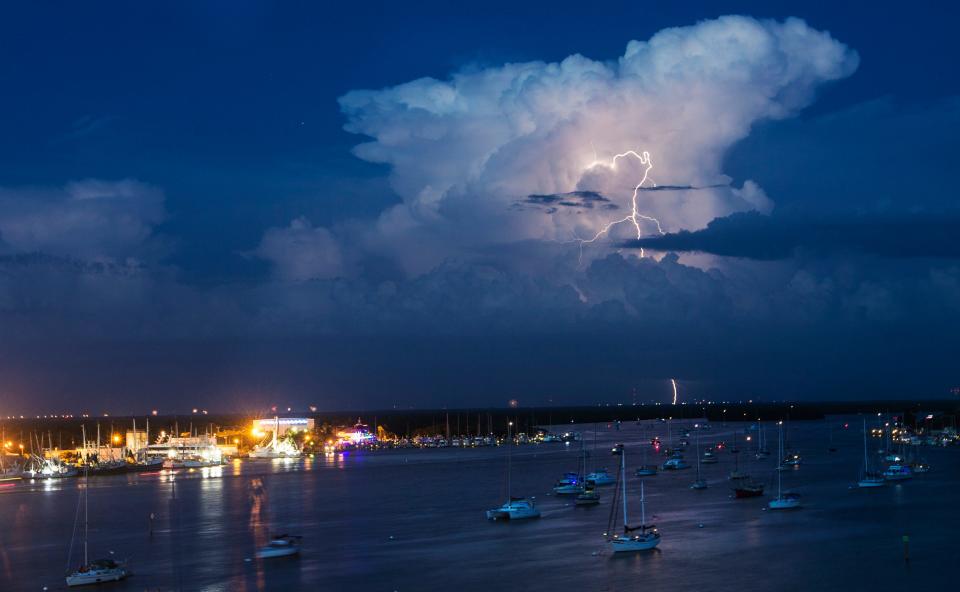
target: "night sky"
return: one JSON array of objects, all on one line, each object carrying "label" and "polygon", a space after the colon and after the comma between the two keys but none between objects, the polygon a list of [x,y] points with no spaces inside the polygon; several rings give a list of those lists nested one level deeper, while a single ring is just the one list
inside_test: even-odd
[{"label": "night sky", "polygon": [[[449,2],[281,3],[218,2],[7,4],[0,21],[0,413],[176,411],[198,406],[224,411],[278,406],[334,408],[501,406],[514,397],[525,406],[668,399],[676,377],[682,398],[796,400],[947,397],[960,381],[960,208],[954,179],[960,147],[959,9],[947,3],[870,3],[691,2],[677,3]],[[631,196],[643,176],[634,218],[601,230],[631,215]]]}]

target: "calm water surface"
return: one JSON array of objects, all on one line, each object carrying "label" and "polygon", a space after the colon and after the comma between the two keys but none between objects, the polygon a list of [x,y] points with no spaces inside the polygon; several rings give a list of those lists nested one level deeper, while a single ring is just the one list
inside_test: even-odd
[{"label": "calm water surface", "polygon": [[[504,501],[506,448],[405,450],[286,461],[242,461],[221,468],[90,478],[91,555],[127,557],[135,575],[123,583],[102,586],[106,590],[191,590],[216,591],[311,590],[417,591],[424,590],[659,590],[887,590],[949,585],[948,572],[960,559],[957,529],[960,524],[960,449],[922,449],[934,472],[876,490],[850,490],[861,462],[862,446],[858,417],[792,423],[787,430],[788,441],[803,454],[803,465],[784,474],[785,487],[803,494],[804,508],[779,514],[763,510],[770,497],[733,501],[725,476],[733,467],[734,454],[720,453],[721,463],[702,467],[710,489],[690,491],[695,469],[646,477],[647,510],[664,535],[658,550],[626,557],[612,557],[602,541],[610,509],[611,488],[603,488],[604,502],[593,508],[574,508],[570,499],[551,495],[551,484],[567,470],[576,470],[581,447],[550,444],[514,448],[513,494],[536,496],[543,518],[519,523],[487,523],[482,512]],[[65,589],[64,578],[82,479],[0,487],[0,591]],[[614,442],[627,443],[628,498],[638,519],[640,478],[632,477],[652,434],[667,439],[664,423],[622,424],[621,428],[581,426],[587,441],[591,466],[605,466],[615,473],[617,459],[608,453]],[[280,531],[305,536],[301,557],[263,562],[252,558],[257,547]],[[752,446],[741,438],[741,463],[775,495],[774,459],[753,461]],[[745,424],[727,424],[703,433],[703,445],[743,432]],[[904,562],[902,535],[910,535],[910,563]],[[776,429],[767,427],[771,451],[776,451]],[[827,451],[831,428],[837,453]],[[78,563],[80,548],[74,547],[72,564]],[[838,429],[846,419],[852,428]]]}]

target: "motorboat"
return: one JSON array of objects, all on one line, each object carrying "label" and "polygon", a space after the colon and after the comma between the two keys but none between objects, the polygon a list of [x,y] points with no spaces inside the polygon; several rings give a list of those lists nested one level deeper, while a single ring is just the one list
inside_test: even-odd
[{"label": "motorboat", "polygon": [[692,467],[681,458],[671,458],[665,461],[660,469],[666,471],[688,469]]},{"label": "motorboat", "polygon": [[285,557],[296,555],[300,552],[301,541],[302,537],[298,536],[284,534],[272,538],[269,543],[259,548],[256,554],[257,559],[263,559]]},{"label": "motorboat", "polygon": [[575,506],[589,506],[598,505],[600,502],[600,494],[592,487],[587,486],[583,492],[577,495],[574,500]]},{"label": "motorboat", "polygon": [[588,474],[585,478],[585,481],[597,486],[615,485],[616,479],[608,473],[607,469],[602,468]]},{"label": "motorboat", "polygon": [[511,497],[510,500],[498,508],[486,511],[486,518],[492,521],[503,520],[517,520],[535,518],[540,517],[540,512],[536,507],[534,502],[525,498],[519,498]]},{"label": "motorboat", "polygon": [[883,473],[884,479],[888,481],[902,481],[911,479],[913,475],[911,468],[908,465],[894,464],[888,467]]},{"label": "motorboat", "polygon": [[553,492],[558,495],[575,495],[584,492],[584,486],[582,481],[577,473],[568,472],[559,480],[555,484],[553,488]]}]

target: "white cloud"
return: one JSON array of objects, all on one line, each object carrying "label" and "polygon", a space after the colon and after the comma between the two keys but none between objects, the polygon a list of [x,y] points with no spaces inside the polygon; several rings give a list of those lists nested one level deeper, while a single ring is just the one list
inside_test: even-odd
[{"label": "white cloud", "polygon": [[[594,235],[606,222],[626,214],[632,191],[641,174],[636,163],[621,160],[616,167],[590,166],[628,149],[650,151],[653,161],[652,180],[660,184],[702,188],[641,193],[639,211],[658,218],[666,231],[704,227],[712,218],[747,209],[769,210],[772,204],[759,186],[749,181],[741,188],[731,186],[720,165],[727,148],[746,136],[757,120],[790,117],[812,100],[818,85],[850,75],[858,65],[857,53],[798,19],[779,22],[732,16],[659,32],[648,41],[631,41],[618,61],[600,62],[575,54],[558,63],[531,62],[457,72],[448,80],[420,79],[386,89],[351,91],[339,100],[348,120],[346,130],[372,138],[354,149],[361,159],[391,165],[390,182],[404,202],[386,211],[358,237],[350,237],[351,246],[394,257],[410,274],[424,273],[450,256],[462,256],[474,249],[532,239],[561,241]],[[529,195],[576,191],[599,191],[620,207],[617,211],[561,207],[551,211],[510,207]],[[628,237],[632,231],[625,225],[610,238]]]}]

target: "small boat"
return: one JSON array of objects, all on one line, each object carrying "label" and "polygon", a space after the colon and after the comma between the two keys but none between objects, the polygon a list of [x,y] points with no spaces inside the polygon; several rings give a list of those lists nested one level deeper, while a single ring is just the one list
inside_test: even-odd
[{"label": "small boat", "polygon": [[801,464],[802,460],[801,456],[797,453],[792,453],[785,456],[782,463],[782,466],[797,466]]},{"label": "small boat", "polygon": [[751,481],[747,478],[737,485],[734,489],[735,498],[739,499],[763,496],[764,486],[762,484]]},{"label": "small boat", "polygon": [[603,468],[588,474],[585,479],[586,483],[591,483],[596,486],[615,485],[616,479],[608,473],[607,469]]},{"label": "small boat", "polygon": [[688,469],[692,467],[681,458],[671,458],[665,461],[660,469],[666,471]]},{"label": "small boat", "polygon": [[906,465],[894,464],[888,467],[883,473],[884,479],[888,481],[902,481],[911,479],[913,475],[910,467]]},{"label": "small boat", "polygon": [[[800,507],[800,500],[798,495],[794,494],[784,494],[782,488],[782,481],[783,475],[782,471],[777,471],[777,495],[776,499],[770,501],[768,504],[769,509],[774,510],[796,509]],[[778,425],[779,429],[778,448],[778,452],[781,457],[783,456],[783,423],[781,420]]]},{"label": "small boat", "polygon": [[658,472],[656,465],[643,465],[635,470],[635,475],[638,477],[652,476],[656,476]]},{"label": "small boat", "polygon": [[584,485],[577,473],[568,472],[559,480],[555,484],[553,488],[553,492],[558,495],[575,495],[584,492]]},{"label": "small boat", "polygon": [[503,520],[518,520],[523,519],[536,518],[540,516],[540,512],[535,506],[534,501],[512,496],[510,500],[498,508],[486,511],[486,518],[492,521]]},{"label": "small boat", "polygon": [[622,444],[620,448],[621,462],[618,478],[621,486],[619,494],[622,499],[623,523],[623,534],[608,535],[613,530],[614,513],[611,514],[607,530],[607,540],[614,553],[645,551],[655,548],[660,542],[661,536],[655,525],[645,525],[645,496],[644,483],[641,481],[641,525],[633,527],[629,526],[627,512],[626,479],[625,457]]},{"label": "small boat", "polygon": [[600,495],[594,488],[588,485],[583,492],[577,495],[574,500],[575,506],[589,506],[598,505],[600,502]]},{"label": "small boat", "polygon": [[704,464],[715,464],[719,462],[718,458],[712,450],[708,450],[703,453],[701,461]]},{"label": "small boat", "polygon": [[275,536],[270,542],[258,549],[256,556],[259,559],[265,559],[291,556],[299,554],[302,537],[298,536],[284,534],[284,535]]},{"label": "small boat", "polygon": [[910,466],[914,474],[915,473],[919,473],[921,474],[930,472],[931,468],[929,464],[921,461],[918,461],[911,464]]}]

